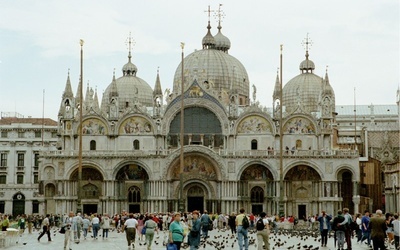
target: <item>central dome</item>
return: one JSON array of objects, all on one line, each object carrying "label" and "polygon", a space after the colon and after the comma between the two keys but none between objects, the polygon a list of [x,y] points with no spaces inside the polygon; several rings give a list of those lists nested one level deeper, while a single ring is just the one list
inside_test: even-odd
[{"label": "central dome", "polygon": [[[184,60],[184,66],[185,88],[189,86],[196,76],[199,83],[207,81],[212,85],[214,89],[220,89],[229,92],[231,88],[237,91],[238,94],[247,98],[249,97],[249,81],[247,72],[241,62],[234,57],[220,50],[212,49],[204,49],[202,50],[196,51],[188,55]],[[182,77],[181,74],[182,71],[180,63],[175,72],[173,89],[174,93],[180,93],[180,85]]]}]

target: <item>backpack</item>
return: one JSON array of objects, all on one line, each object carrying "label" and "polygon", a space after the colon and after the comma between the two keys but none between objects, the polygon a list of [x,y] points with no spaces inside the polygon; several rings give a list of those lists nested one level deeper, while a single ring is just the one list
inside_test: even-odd
[{"label": "backpack", "polygon": [[244,215],[242,222],[242,227],[245,229],[249,228],[250,224],[248,219],[246,215]]},{"label": "backpack", "polygon": [[256,225],[256,229],[259,231],[262,231],[265,227],[264,223],[262,218],[261,218],[257,221]]}]

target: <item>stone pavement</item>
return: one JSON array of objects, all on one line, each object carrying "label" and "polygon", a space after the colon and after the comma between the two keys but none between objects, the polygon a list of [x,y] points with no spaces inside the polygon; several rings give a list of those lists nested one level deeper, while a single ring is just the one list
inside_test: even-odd
[{"label": "stone pavement", "polygon": [[[52,241],[48,243],[46,234],[42,237],[40,242],[37,241],[38,233],[37,231],[29,235],[26,230],[24,234],[20,237],[18,237],[18,242],[6,248],[8,250],[14,250],[21,249],[32,250],[63,249],[64,235],[58,233],[58,231],[52,230]],[[129,249],[126,242],[125,233],[118,233],[115,231],[109,233],[109,238],[103,240],[101,236],[96,240],[92,238],[81,240],[80,244],[76,244],[70,241],[70,249],[77,250],[105,249],[110,250]],[[316,238],[312,237],[301,237],[282,233],[275,236],[271,232],[270,239],[271,249],[289,249],[293,246],[293,250],[302,249],[300,250],[315,249],[320,245],[319,241],[320,237]],[[221,231],[215,229],[209,233],[210,237],[210,241],[219,242],[220,246],[224,246],[224,249],[239,249],[235,238],[230,236],[230,231]],[[163,239],[167,237],[167,233],[161,232],[157,235],[156,235],[151,249],[155,250],[166,249],[163,245]],[[256,241],[248,247],[251,250],[255,250],[257,242],[255,233],[249,233],[250,241]],[[328,246],[323,248],[319,247],[319,250],[335,249],[333,238],[328,238]],[[356,243],[356,239],[353,239],[353,250],[368,249],[366,244],[361,245]],[[146,250],[146,246],[143,245],[144,241],[139,241],[136,239],[135,249]],[[221,247],[217,248],[209,242],[208,244],[202,245],[200,249],[221,249]],[[283,245],[279,247],[275,244],[280,240],[283,244]],[[300,243],[301,249],[296,245]],[[306,245],[308,246],[306,248],[302,247]]]}]

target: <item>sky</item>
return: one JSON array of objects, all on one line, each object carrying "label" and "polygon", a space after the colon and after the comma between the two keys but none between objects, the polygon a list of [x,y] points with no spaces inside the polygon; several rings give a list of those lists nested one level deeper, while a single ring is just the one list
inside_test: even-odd
[{"label": "sky", "polygon": [[[133,49],[133,62],[138,68],[137,76],[143,79],[153,88],[159,66],[162,89],[172,88],[174,73],[180,62],[181,53],[180,42],[185,42],[184,54],[188,55],[196,49],[201,49],[201,41],[206,32],[208,18],[206,10],[210,4],[211,10],[217,10],[220,3],[225,16],[222,22],[222,33],[232,41],[229,54],[237,58],[247,69],[250,85],[255,84],[257,88],[257,99],[263,106],[272,107],[272,94],[279,64],[280,44],[283,44],[283,84],[300,73],[298,64],[306,58],[302,42],[308,33],[313,43],[309,53],[316,66],[314,73],[324,77],[327,65],[330,82],[335,92],[336,105],[352,105],[355,99],[357,104],[396,104],[396,92],[399,87],[399,45],[399,0],[338,0],[334,1],[316,0],[293,1],[289,0],[272,1],[262,0],[245,1],[233,0],[169,0],[127,1],[85,0],[53,1],[1,0],[0,7],[0,112],[17,112],[25,116],[42,117],[43,111],[45,116],[56,120],[69,69],[74,95],[78,87],[80,60],[79,40],[84,39],[84,84],[97,88],[100,101],[102,93],[111,82],[114,69],[118,78],[122,75],[122,67],[127,61],[128,50],[126,43],[130,33],[135,41]],[[212,35],[217,33],[217,19],[211,16]]]}]

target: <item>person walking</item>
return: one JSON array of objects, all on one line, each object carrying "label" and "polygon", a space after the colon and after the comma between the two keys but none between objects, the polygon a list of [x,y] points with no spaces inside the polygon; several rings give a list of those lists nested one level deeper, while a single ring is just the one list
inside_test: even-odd
[{"label": "person walking", "polygon": [[242,250],[244,246],[244,249],[247,250],[248,250],[249,245],[248,238],[248,234],[249,220],[245,214],[244,215],[245,209],[243,208],[240,209],[240,213],[236,218],[236,222],[238,239],[239,249]]},{"label": "person walking", "polygon": [[86,240],[89,228],[91,224],[90,220],[88,218],[86,214],[84,218],[82,221],[82,227],[84,239]]},{"label": "person walking", "polygon": [[232,234],[236,234],[237,233],[236,231],[236,227],[235,223],[236,219],[236,216],[234,212],[232,212],[228,219],[228,226],[230,227],[231,231]]},{"label": "person walking", "polygon": [[394,238],[395,250],[400,249],[399,247],[400,231],[400,222],[398,218],[398,214],[394,214],[393,227]]},{"label": "person walking", "polygon": [[196,210],[192,212],[192,220],[191,225],[189,229],[190,230],[188,236],[188,243],[190,247],[190,250],[194,250],[199,248],[200,242],[200,235],[201,225],[199,217],[199,211]]},{"label": "person walking", "polygon": [[345,222],[345,217],[343,216],[343,212],[340,210],[339,210],[337,215],[333,220],[333,230],[335,231],[337,248],[339,250],[344,250],[345,234],[347,224],[345,223],[343,224],[344,220]]},{"label": "person walking", "polygon": [[169,235],[170,243],[172,243],[176,245],[177,246],[177,250],[180,250],[181,246],[182,243],[185,236],[184,234],[184,230],[181,224],[180,223],[181,216],[180,213],[175,213],[174,217],[174,221],[170,224],[169,229]]},{"label": "person walking", "polygon": [[101,219],[102,236],[102,239],[106,238],[107,239],[108,239],[108,235],[110,227],[110,223],[111,221],[107,213],[105,213]]},{"label": "person walking", "polygon": [[123,231],[126,231],[126,237],[129,249],[131,248],[131,244],[133,249],[135,248],[135,243],[136,231],[138,226],[138,222],[134,217],[132,213],[130,214],[129,215],[129,219],[126,220],[123,227]]},{"label": "person walking", "polygon": [[[266,219],[266,214],[265,212],[261,212],[260,215],[260,217],[256,223],[257,234],[258,246],[258,250],[264,250],[262,249],[270,250],[269,237],[270,231],[269,226],[269,222],[267,218]],[[264,243],[264,248],[263,246]]]},{"label": "person walking", "polygon": [[24,213],[19,219],[18,221],[19,233],[21,235],[23,234],[25,230],[26,216]]},{"label": "person walking", "polygon": [[382,250],[386,250],[384,242],[385,241],[386,233],[387,228],[385,219],[383,216],[382,210],[376,210],[375,216],[373,216],[370,220],[369,226],[371,229],[371,238],[373,242],[373,249],[376,250],[380,249]]},{"label": "person walking", "polygon": [[[64,241],[64,249],[67,249],[67,247],[70,241],[71,237],[71,230],[73,221],[74,213],[71,211],[70,211],[68,216],[64,219],[63,226],[65,230]],[[71,249],[70,247],[69,249]]]},{"label": "person walking", "polygon": [[366,210],[364,211],[364,215],[361,220],[362,237],[360,243],[361,243],[365,240],[367,240],[367,245],[372,248],[371,241],[371,228],[369,227],[370,219],[370,214],[368,210]]},{"label": "person walking", "polygon": [[330,222],[332,218],[332,216],[327,215],[325,211],[324,210],[320,213],[322,214],[317,218],[317,221],[319,221],[321,237],[321,247],[326,247],[327,245],[328,237],[328,233],[331,229],[331,225]]},{"label": "person walking", "polygon": [[37,240],[38,240],[39,243],[41,238],[44,234],[47,234],[48,240],[49,241],[51,241],[50,229],[49,216],[51,215],[47,214],[45,218],[42,222],[42,227],[43,231],[42,232],[39,236]]},{"label": "person walking", "polygon": [[77,213],[77,214],[74,218],[73,216],[72,225],[71,231],[72,229],[74,237],[74,242],[78,244],[79,244],[81,236],[82,220],[81,213]]},{"label": "person walking", "polygon": [[362,217],[361,213],[357,213],[355,223],[356,221],[357,227],[356,231],[357,239],[357,243],[360,243],[361,241],[362,235],[362,231],[361,226],[362,228]]},{"label": "person walking", "polygon": [[97,213],[95,213],[93,219],[92,217],[91,225],[92,223],[93,237],[96,241],[98,238],[98,233],[100,229],[100,220],[97,215]]},{"label": "person walking", "polygon": [[158,228],[158,227],[157,223],[153,220],[154,216],[153,214],[150,214],[148,218],[144,224],[144,227],[146,227],[145,237],[145,241],[147,246],[147,249],[150,250],[154,237],[155,232]]},{"label": "person walking", "polygon": [[343,212],[345,219],[344,223],[346,224],[345,239],[347,246],[347,250],[351,250],[352,248],[351,237],[352,239],[352,232],[351,223],[353,219],[352,220],[352,216],[349,212],[349,209],[347,208],[343,208]]},{"label": "person walking", "polygon": [[202,229],[202,235],[206,240],[208,236],[209,227],[211,223],[212,226],[212,222],[208,214],[207,210],[205,210],[203,215],[202,215],[200,220]]}]

